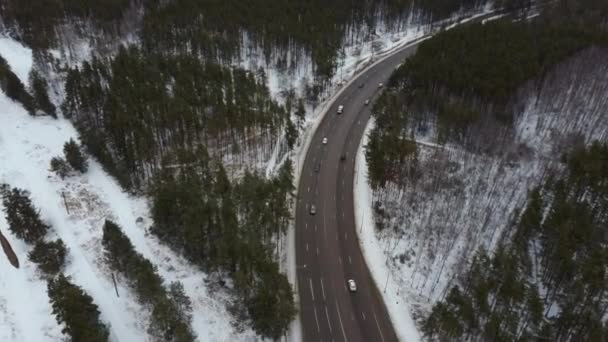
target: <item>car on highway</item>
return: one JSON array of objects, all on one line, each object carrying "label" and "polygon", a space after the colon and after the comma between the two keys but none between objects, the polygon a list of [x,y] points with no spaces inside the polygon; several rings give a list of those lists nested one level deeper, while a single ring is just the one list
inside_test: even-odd
[{"label": "car on highway", "polygon": [[325,136],[322,140],[322,144],[325,144],[323,145],[327,144],[328,140]]},{"label": "car on highway", "polygon": [[355,292],[357,291],[357,287],[356,282],[352,279],[348,279],[347,284],[348,284],[348,288],[350,292]]},{"label": "car on highway", "polygon": [[370,101],[369,99],[366,99],[364,104],[367,105],[371,102]]},{"label": "car on highway", "polygon": [[379,83],[378,86],[380,88],[384,87],[383,86],[383,83]]},{"label": "car on highway", "polygon": [[344,107],[343,105],[339,105],[337,110],[337,114],[342,114],[343,112]]},{"label": "car on highway", "polygon": [[315,215],[316,213],[316,208],[314,204],[311,204],[309,213],[311,214],[309,215]]},{"label": "car on highway", "polygon": [[340,159],[341,161],[345,161],[346,159],[346,154],[341,154]]},{"label": "car on highway", "polygon": [[316,173],[320,171],[320,164],[316,164],[314,167],[314,172]]},{"label": "car on highway", "polygon": [[360,83],[359,86],[359,88],[363,88],[364,87],[364,83]]}]

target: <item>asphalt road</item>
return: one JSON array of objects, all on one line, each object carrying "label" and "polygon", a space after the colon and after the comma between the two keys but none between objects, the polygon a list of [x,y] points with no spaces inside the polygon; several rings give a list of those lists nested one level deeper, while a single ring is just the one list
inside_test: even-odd
[{"label": "asphalt road", "polygon": [[[385,84],[396,67],[415,52],[418,44],[414,44],[396,52],[358,76],[340,95],[332,104],[315,133],[305,159],[300,180],[296,213],[296,263],[303,341],[328,342],[334,341],[391,342],[398,340],[380,293],[367,267],[359,245],[354,219],[354,206],[353,193],[355,156],[371,112],[371,104],[383,89],[378,87],[379,82]],[[479,22],[508,11],[502,10],[480,16],[468,22]],[[347,279],[355,279],[359,291],[354,293],[348,292]],[[340,116],[336,113],[339,105],[344,105],[344,112]],[[316,215],[310,215],[310,205],[316,205]],[[370,106],[364,105],[365,99],[370,99]],[[323,137],[328,139],[327,145],[322,144]],[[343,162],[339,159],[343,154],[347,157]]]},{"label": "asphalt road", "polygon": [[[397,52],[358,76],[334,102],[314,135],[302,169],[296,212],[296,262],[303,335],[303,341],[336,341],[387,342],[398,341],[382,298],[370,274],[360,249],[354,219],[353,185],[355,156],[367,122],[371,114],[371,103],[381,90],[378,83],[386,83],[393,70],[415,51],[416,45]],[[355,293],[348,292],[347,279],[355,279],[358,289]],[[344,104],[344,112],[338,116],[336,108]],[[316,215],[310,215],[310,205],[316,206]],[[323,137],[328,139],[327,145],[322,144]],[[370,105],[364,105],[365,99],[370,99]],[[346,160],[339,159],[342,154],[346,156]]]}]

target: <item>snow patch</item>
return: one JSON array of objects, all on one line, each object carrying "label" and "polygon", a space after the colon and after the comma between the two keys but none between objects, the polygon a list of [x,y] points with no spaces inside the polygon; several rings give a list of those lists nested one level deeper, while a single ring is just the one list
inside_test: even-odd
[{"label": "snow patch", "polygon": [[9,37],[4,36],[0,36],[0,55],[5,59],[6,59],[12,70],[19,79],[27,86],[29,85],[29,74],[32,67],[32,53],[31,49],[24,46],[20,43]]}]

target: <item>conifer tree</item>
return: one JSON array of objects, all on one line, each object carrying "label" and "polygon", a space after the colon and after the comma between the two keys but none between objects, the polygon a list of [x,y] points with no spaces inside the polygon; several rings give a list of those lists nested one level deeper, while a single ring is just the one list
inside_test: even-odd
[{"label": "conifer tree", "polygon": [[2,193],[5,215],[11,232],[28,243],[33,244],[45,236],[49,226],[40,219],[38,211],[32,203],[27,191],[17,188],[9,189],[8,185],[2,185]]},{"label": "conifer tree", "polygon": [[64,150],[65,158],[72,168],[82,173],[86,172],[88,168],[88,163],[79,145],[72,139],[64,144]]},{"label": "conifer tree", "polygon": [[60,157],[53,157],[50,162],[50,169],[51,171],[56,173],[62,179],[63,179],[68,175],[70,171],[70,167],[66,160]]},{"label": "conifer tree", "polygon": [[37,242],[33,249],[29,254],[29,258],[32,262],[36,263],[41,270],[48,275],[52,276],[60,272],[64,266],[67,253],[66,247],[62,240],[59,239],[55,241],[47,242],[41,240]]},{"label": "conifer tree", "polygon": [[53,312],[56,316],[58,323],[65,325],[62,332],[70,337],[70,340],[76,342],[105,342],[109,340],[109,329],[100,319],[100,313],[97,306],[89,295],[78,286],[71,283],[70,279],[61,274],[54,279],[49,281],[48,286],[48,294],[53,308]]},{"label": "conifer tree", "polygon": [[32,89],[36,107],[48,115],[57,118],[56,109],[54,104],[50,100],[48,94],[48,86],[46,81],[37,71],[33,70],[30,73],[30,84]]}]

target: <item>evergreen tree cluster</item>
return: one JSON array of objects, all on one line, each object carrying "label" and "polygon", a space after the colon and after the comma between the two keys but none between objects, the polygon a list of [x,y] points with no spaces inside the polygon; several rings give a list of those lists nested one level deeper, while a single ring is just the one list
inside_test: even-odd
[{"label": "evergreen tree cluster", "polygon": [[371,134],[367,152],[367,157],[372,185],[376,188],[390,181],[398,183],[404,179],[404,173],[411,173],[406,166],[416,159],[415,146],[408,138],[412,132],[426,129],[430,126],[437,127],[440,141],[450,141],[463,142],[471,140],[471,136],[481,135],[480,128],[494,127],[498,130],[508,130],[514,118],[514,99],[516,90],[529,81],[540,80],[554,66],[569,56],[594,44],[607,44],[607,37],[592,27],[585,30],[566,23],[562,25],[545,25],[545,21],[526,23],[515,23],[504,19],[484,24],[475,24],[463,26],[441,33],[420,44],[416,54],[404,62],[391,76],[388,89],[376,102],[372,111],[377,123]]},{"label": "evergreen tree cluster", "polygon": [[24,85],[11,69],[7,61],[0,55],[0,87],[7,96],[14,101],[21,103],[30,115],[35,115],[36,111],[35,100],[26,89]]},{"label": "evergreen tree cluster", "polygon": [[230,146],[243,149],[259,143],[267,145],[276,138],[288,118],[284,108],[270,99],[263,72],[256,74],[240,69],[231,69],[210,63],[202,63],[196,58],[184,55],[165,57],[147,54],[135,48],[121,49],[115,58],[105,63],[97,59],[69,72],[66,83],[66,97],[63,107],[64,114],[73,121],[80,132],[84,145],[126,188],[143,188],[142,181],[148,179],[156,170],[163,157],[177,149],[195,147],[200,145],[214,146],[226,153],[232,151],[223,147]]},{"label": "evergreen tree cluster", "polygon": [[48,96],[48,86],[45,79],[40,76],[36,71],[32,70],[29,77],[33,95],[28,91],[22,81],[15,75],[7,61],[0,55],[0,88],[8,97],[14,101],[21,103],[31,116],[42,113],[56,118],[56,109],[54,105],[50,100]]},{"label": "evergreen tree cluster", "polygon": [[57,118],[56,109],[55,105],[51,101],[48,95],[48,85],[45,79],[36,71],[33,68],[29,76],[29,80],[32,90],[35,104],[38,109],[43,112],[53,117],[53,118]]},{"label": "evergreen tree cluster", "polygon": [[158,341],[167,341],[182,342],[195,341],[195,336],[191,327],[191,304],[189,299],[185,294],[181,283],[171,283],[169,292],[165,287],[163,278],[158,274],[155,266],[135,250],[131,242],[124,234],[118,225],[106,219],[103,229],[103,237],[102,242],[105,252],[105,258],[111,269],[118,272],[126,279],[129,286],[134,290],[140,303],[151,308],[151,316],[148,332]]},{"label": "evergreen tree cluster", "polygon": [[76,170],[77,172],[84,173],[88,170],[88,162],[82,150],[81,146],[76,143],[73,139],[71,139],[65,143],[63,149],[65,158],[59,157],[53,157],[50,162],[50,171],[55,173],[63,179],[69,175],[72,170]]},{"label": "evergreen tree cluster", "polygon": [[605,232],[608,222],[608,145],[595,143],[588,148],[580,147],[566,157],[567,175],[560,178],[548,177],[543,186],[532,191],[527,205],[514,229],[507,233],[503,242],[492,255],[480,252],[459,284],[453,287],[445,299],[435,305],[423,328],[426,335],[436,340],[551,341],[605,341],[608,337],[608,326],[605,319],[608,308],[608,237]]},{"label": "evergreen tree cluster", "polygon": [[469,125],[482,118],[480,107],[472,103],[479,102],[496,106],[495,114],[504,122],[510,122],[512,114],[506,106],[513,96],[516,89],[526,81],[539,78],[550,68],[567,57],[599,40],[595,35],[569,26],[557,27],[546,27],[543,22],[517,23],[507,20],[501,20],[482,24],[468,25],[444,32],[421,44],[415,56],[407,60],[391,77],[389,84],[405,98],[402,102],[407,110],[429,111],[436,114],[440,128],[446,136],[456,137],[464,132]]},{"label": "evergreen tree cluster", "polygon": [[59,323],[65,325],[61,332],[71,337],[69,341],[78,342],[104,342],[109,341],[109,329],[100,319],[100,313],[97,306],[93,301],[93,298],[89,295],[80,287],[72,283],[70,279],[61,274],[48,282],[48,293],[52,306],[53,313],[55,314]]},{"label": "evergreen tree cluster", "polygon": [[64,243],[60,238],[54,241],[48,242],[41,240],[37,242],[32,250],[28,255],[30,260],[38,265],[39,269],[47,275],[52,276],[56,275],[62,271],[66,261],[67,249]]},{"label": "evergreen tree cluster", "polygon": [[64,324],[62,332],[75,342],[104,342],[109,340],[109,329],[100,319],[100,313],[92,297],[62,274],[67,254],[67,248],[61,239],[49,242],[43,240],[50,227],[40,219],[38,211],[33,205],[27,191],[17,188],[12,189],[6,184],[1,184],[0,190],[3,200],[4,209],[9,227],[12,233],[34,247],[28,255],[31,262],[35,262],[48,279],[47,290],[54,314],[59,324]]},{"label": "evergreen tree cluster", "polygon": [[84,173],[88,170],[88,163],[82,151],[80,146],[72,139],[65,143],[63,148],[65,159],[70,166],[75,170],[79,172]]},{"label": "evergreen tree cluster", "polygon": [[11,189],[7,184],[2,184],[1,189],[2,197],[6,219],[9,225],[9,230],[19,238],[30,244],[34,244],[42,240],[50,227],[42,221],[37,210],[32,203],[28,192],[22,189],[16,188]]},{"label": "evergreen tree cluster", "polygon": [[[238,55],[243,33],[247,32],[248,38],[262,45],[267,53],[279,49],[301,48],[311,54],[316,65],[316,74],[322,80],[328,80],[334,73],[337,65],[336,58],[346,31],[366,26],[373,33],[379,20],[389,25],[405,20],[411,9],[415,9],[421,21],[439,20],[448,17],[456,12],[482,7],[486,0],[384,0],[364,1],[334,0],[329,2],[320,0],[299,1],[279,0],[274,1],[256,0],[245,2],[238,0],[177,0],[169,1],[151,0],[147,1],[123,0],[43,0],[25,4],[19,0],[5,0],[0,8],[0,15],[14,32],[30,46],[43,49],[52,46],[57,36],[57,28],[67,24],[73,24],[83,31],[91,27],[96,27],[109,34],[120,32],[122,21],[139,21],[136,15],[128,16],[129,10],[141,6],[143,14],[141,33],[142,43],[146,50],[164,53],[184,52],[191,53],[216,61],[229,61]],[[498,3],[515,6],[528,4],[527,0],[502,0]]]},{"label": "evergreen tree cluster", "polygon": [[[152,1],[147,4],[143,30],[144,46],[149,49],[168,51],[192,50],[201,55],[214,60],[229,60],[238,54],[241,40],[241,35],[246,32],[249,39],[261,44],[268,55],[272,50],[300,47],[311,54],[316,67],[316,75],[321,81],[329,79],[334,73],[337,65],[336,60],[343,39],[347,31],[354,28],[367,27],[373,32],[378,20],[390,25],[403,19],[413,7],[418,10],[422,20],[436,20],[447,17],[458,10],[469,10],[483,5],[485,1],[475,0],[426,0],[422,1],[402,0],[353,1],[347,0],[334,0],[329,2],[320,0],[298,1],[281,0],[273,1],[258,0],[247,2],[236,0],[214,1],[178,0],[173,2]],[[504,0],[506,4],[515,0]]]},{"label": "evergreen tree cluster", "polygon": [[202,148],[195,153],[184,151],[171,164],[180,166],[178,170],[167,168],[157,176],[153,190],[153,205],[152,212],[154,220],[153,233],[192,262],[207,271],[228,275],[232,280],[242,307],[247,309],[254,328],[261,335],[277,339],[284,334],[295,314],[292,290],[286,277],[280,273],[276,261],[279,247],[278,240],[287,229],[289,218],[288,196],[293,190],[292,165],[288,160],[274,178],[268,180],[256,174],[246,173],[236,185],[231,184],[221,164],[211,161]]},{"label": "evergreen tree cluster", "polygon": [[107,24],[116,23],[122,16],[124,12],[133,2],[132,0],[40,0],[25,2],[18,0],[5,0],[0,6],[0,15],[7,26],[13,30],[15,35],[20,35],[27,44],[35,48],[49,48],[56,38],[56,28],[62,24],[80,22],[84,20],[89,20],[103,28],[109,28]]}]

